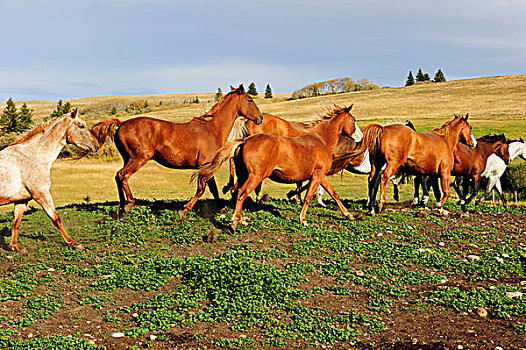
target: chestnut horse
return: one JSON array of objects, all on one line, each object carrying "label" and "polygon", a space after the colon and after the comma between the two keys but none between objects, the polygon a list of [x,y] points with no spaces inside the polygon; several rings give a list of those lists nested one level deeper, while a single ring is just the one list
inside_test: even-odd
[{"label": "chestnut horse", "polygon": [[[177,169],[195,169],[211,161],[217,150],[223,146],[237,117],[244,117],[252,120],[257,124],[262,122],[263,116],[250,95],[245,92],[242,84],[236,89],[231,86],[231,91],[227,94],[205,114],[184,123],[177,123],[146,117],[139,117],[122,122],[117,119],[109,119],[96,124],[91,130],[101,146],[114,127],[119,126],[114,137],[116,146],[124,160],[124,167],[115,175],[120,201],[118,215],[122,216],[130,211],[135,201],[128,183],[129,178],[151,159],[166,167]],[[210,178],[208,184],[215,200],[219,199],[217,188],[214,178]]]},{"label": "chestnut horse", "polygon": [[[258,134],[226,144],[215,156],[211,163],[201,168],[193,175],[191,179],[198,178],[198,187],[204,189],[206,183],[227,159],[234,156],[236,173],[239,185],[236,191],[236,206],[233,218],[232,227],[234,231],[239,222],[245,223],[241,213],[243,203],[248,195],[252,191],[267,177],[274,181],[282,183],[295,183],[302,181],[309,180],[309,187],[306,194],[300,215],[300,222],[306,226],[306,214],[307,208],[317,187],[321,184],[338,204],[340,209],[346,217],[351,218],[351,215],[343,205],[338,195],[326,177],[332,165],[332,155],[341,134],[345,134],[352,137],[358,142],[361,138],[362,134],[356,123],[355,119],[350,113],[351,107],[336,108],[325,116],[327,120],[322,122],[304,135],[296,137],[287,137],[271,134]],[[197,200],[197,194],[192,201]]]},{"label": "chestnut horse", "polygon": [[[310,127],[317,125],[318,121],[308,122],[300,122],[288,121],[279,117],[267,113],[263,113],[263,122],[257,125],[249,120],[243,120],[235,125],[229,138],[229,140],[251,136],[256,134],[265,133],[289,137],[295,137],[300,136],[306,133]],[[235,171],[235,166],[233,158],[230,159],[230,175],[228,183],[222,189],[223,194],[232,189],[232,193],[236,190],[237,186],[234,179]],[[256,187],[254,191],[257,199],[261,190],[261,184]],[[301,183],[299,183],[297,187],[301,187]]]},{"label": "chestnut horse", "polygon": [[[454,162],[453,151],[459,140],[463,140],[472,147],[476,146],[476,141],[471,132],[471,127],[467,121],[468,115],[464,117],[456,115],[454,119],[447,122],[442,127],[429,132],[419,133],[402,124],[395,124],[386,126],[374,125],[364,132],[365,141],[360,147],[370,149],[372,164],[372,169],[369,179],[369,190],[370,204],[373,214],[376,195],[374,186],[380,177],[380,185],[381,197],[379,207],[380,212],[385,204],[385,190],[387,181],[403,163],[409,168],[419,173],[437,175],[441,176],[441,183],[444,196],[439,204],[441,213],[448,214],[442,207],[449,197],[450,172],[453,168]],[[380,171],[385,164],[385,171]]]},{"label": "chestnut horse", "polygon": [[66,231],[56,210],[50,192],[51,181],[50,176],[51,167],[62,149],[67,143],[76,145],[82,149],[93,153],[98,151],[99,145],[87,128],[85,122],[78,117],[77,108],[74,111],[37,126],[24,137],[0,151],[0,205],[15,203],[12,233],[10,245],[12,250],[18,251],[22,254],[27,254],[27,250],[18,244],[18,235],[23,215],[29,201],[33,199],[39,203],[62,235],[67,244],[78,249],[83,249],[82,245],[73,240]]}]

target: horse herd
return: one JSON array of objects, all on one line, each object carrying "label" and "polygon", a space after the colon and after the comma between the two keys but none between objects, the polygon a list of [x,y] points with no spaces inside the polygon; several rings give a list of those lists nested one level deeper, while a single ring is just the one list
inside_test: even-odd
[{"label": "horse herd", "polygon": [[[74,144],[87,152],[96,153],[108,137],[112,137],[125,165],[115,175],[119,197],[118,217],[128,213],[134,205],[135,200],[128,184],[128,179],[151,159],[169,168],[186,169],[198,169],[191,177],[197,180],[197,192],[180,213],[184,216],[189,212],[208,186],[214,198],[220,199],[214,176],[223,163],[230,159],[230,179],[223,192],[231,191],[236,203],[232,224],[234,230],[239,223],[247,224],[242,215],[243,202],[252,191],[259,193],[262,181],[267,178],[277,182],[298,184],[298,190],[290,192],[288,197],[306,190],[299,221],[306,226],[306,209],[319,187],[326,190],[337,203],[345,217],[353,218],[326,177],[345,169],[352,172],[369,173],[368,209],[381,211],[385,203],[386,184],[399,170],[415,175],[415,201],[418,202],[418,185],[423,184],[425,202],[428,197],[428,186],[433,187],[440,211],[447,214],[443,207],[448,198],[451,174],[457,176],[454,186],[461,198],[465,199],[470,178],[474,183],[475,190],[466,203],[475,197],[482,176],[490,178],[484,198],[494,185],[501,194],[499,179],[510,161],[517,156],[526,157],[526,145],[523,140],[509,141],[502,135],[487,136],[477,139],[473,136],[467,116],[456,116],[439,128],[423,133],[414,131],[410,126],[399,124],[383,126],[372,124],[359,128],[351,111],[352,107],[335,107],[313,122],[291,122],[260,111],[253,99],[241,85],[229,92],[205,114],[185,123],[175,123],[141,116],[123,122],[114,118],[102,121],[89,130],[84,121],[80,119],[76,110],[38,126],[23,138],[0,151],[0,205],[15,203],[11,243],[11,249],[26,254],[26,249],[18,244],[18,233],[23,214],[29,200],[36,199],[59,230],[67,244],[78,249],[84,248],[68,235],[56,211],[49,191],[51,166],[66,143]],[[240,131],[237,138],[226,142],[234,128]],[[379,204],[376,200],[378,187],[381,193]],[[442,197],[437,186],[441,178]],[[240,116],[242,122],[235,123]]]}]

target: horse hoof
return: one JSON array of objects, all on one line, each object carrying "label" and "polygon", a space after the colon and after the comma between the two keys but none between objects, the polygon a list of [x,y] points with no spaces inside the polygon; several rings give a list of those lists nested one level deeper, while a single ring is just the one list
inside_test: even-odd
[{"label": "horse hoof", "polygon": [[233,223],[229,225],[231,231],[234,232],[235,232],[237,227],[237,223]]},{"label": "horse hoof", "polygon": [[73,246],[75,249],[80,251],[85,249],[83,245],[82,244],[78,244]]},{"label": "horse hoof", "polygon": [[182,222],[186,214],[186,212],[182,210],[181,210],[177,212],[176,215],[175,221],[178,222]]},{"label": "horse hoof", "polygon": [[442,208],[440,208],[439,213],[444,216],[449,216],[449,212],[446,210]]},{"label": "horse hoof", "polygon": [[346,218],[350,220],[354,220],[355,219],[353,215],[349,213],[345,213],[347,214],[344,214]]},{"label": "horse hoof", "polygon": [[227,185],[225,185],[222,189],[222,193],[225,194],[231,189],[231,187]]},{"label": "horse hoof", "polygon": [[307,227],[308,225],[308,224],[306,220],[300,220],[300,222],[303,226]]}]

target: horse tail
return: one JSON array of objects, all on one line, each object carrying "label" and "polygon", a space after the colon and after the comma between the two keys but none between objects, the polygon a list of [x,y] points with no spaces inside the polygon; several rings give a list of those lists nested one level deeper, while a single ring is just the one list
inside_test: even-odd
[{"label": "horse tail", "polygon": [[370,124],[365,126],[361,129],[363,134],[362,139],[351,152],[341,156],[333,159],[333,164],[337,164],[337,166],[340,166],[346,162],[364,153],[368,148],[369,150],[370,157],[374,158],[380,146],[380,139],[383,132],[383,126],[376,124]]},{"label": "horse tail", "polygon": [[207,182],[219,169],[224,162],[230,158],[233,157],[236,150],[239,146],[245,143],[246,139],[237,139],[229,143],[228,143],[218,150],[211,162],[208,163],[202,166],[194,173],[191,175],[190,182],[194,181],[197,177],[200,181]]},{"label": "horse tail", "polygon": [[99,146],[102,146],[108,136],[113,140],[115,131],[115,126],[120,126],[123,122],[115,118],[111,118],[113,119],[108,119],[98,123],[93,126],[90,131],[94,137],[95,137],[99,144]]}]

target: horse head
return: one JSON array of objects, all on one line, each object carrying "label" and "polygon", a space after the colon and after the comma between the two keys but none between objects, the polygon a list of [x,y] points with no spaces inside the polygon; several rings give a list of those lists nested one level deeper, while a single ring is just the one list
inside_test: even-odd
[{"label": "horse head", "polygon": [[502,135],[496,135],[496,139],[494,143],[495,151],[496,154],[505,161],[506,165],[510,163],[511,159],[509,151],[509,146],[506,138],[504,134],[500,134]]},{"label": "horse head", "polygon": [[243,117],[253,121],[257,125],[261,124],[263,120],[263,115],[255,103],[253,97],[246,92],[242,83],[237,89],[231,86],[231,94],[236,94],[239,96],[238,109],[237,113],[239,117]]},{"label": "horse head", "polygon": [[[342,132],[347,135],[351,137],[355,142],[360,142],[363,136],[362,132],[358,126],[357,126],[355,118],[350,112],[354,104],[352,104],[348,107],[344,107],[337,110],[337,114],[345,114],[343,127]],[[335,105],[336,108],[340,108],[338,107]]]},{"label": "horse head", "polygon": [[70,124],[66,132],[66,142],[69,144],[73,144],[82,149],[90,152],[95,153],[99,150],[99,144],[87,127],[86,123],[78,116],[78,109],[76,108],[72,111],[70,111],[68,118],[69,118]]},{"label": "horse head", "polygon": [[460,131],[459,135],[459,139],[464,141],[470,148],[472,148],[476,147],[477,141],[473,135],[472,132],[472,128],[470,124],[467,122],[469,113],[464,116],[465,117],[455,114],[455,118],[454,121],[456,121],[459,129]]}]

